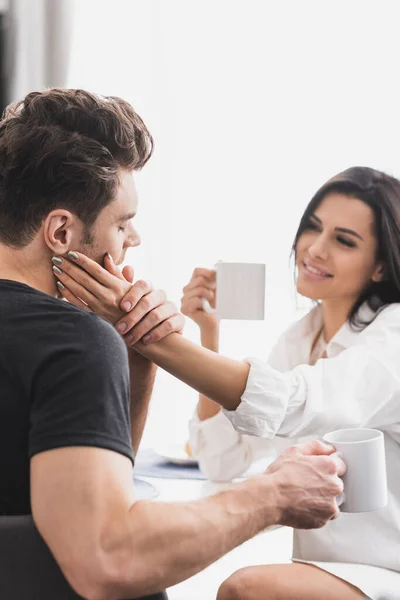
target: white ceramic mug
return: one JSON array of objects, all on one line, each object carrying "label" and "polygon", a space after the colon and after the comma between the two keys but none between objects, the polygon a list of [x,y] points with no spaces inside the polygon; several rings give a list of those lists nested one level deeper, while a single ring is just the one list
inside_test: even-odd
[{"label": "white ceramic mug", "polygon": [[219,319],[263,320],[265,315],[265,264],[253,263],[237,263],[220,261],[215,265],[217,290],[216,297],[216,309],[212,308],[207,299],[202,298],[202,306],[205,311],[209,313],[215,313]]},{"label": "white ceramic mug", "polygon": [[334,430],[323,437],[324,441],[334,446],[338,454],[346,464],[347,470],[343,477],[344,489],[343,499],[340,508],[342,512],[353,513],[373,511],[385,507],[388,501],[384,436],[382,432],[378,430],[365,428]]}]

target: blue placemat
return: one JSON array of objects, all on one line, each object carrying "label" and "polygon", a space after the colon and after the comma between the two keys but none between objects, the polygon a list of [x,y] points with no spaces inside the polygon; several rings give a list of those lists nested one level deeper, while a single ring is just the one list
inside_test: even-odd
[{"label": "blue placemat", "polygon": [[166,460],[157,455],[152,449],[144,449],[139,451],[135,459],[135,463],[133,471],[134,476],[143,476],[159,478],[188,479],[206,479],[199,469],[197,465],[177,465]]}]

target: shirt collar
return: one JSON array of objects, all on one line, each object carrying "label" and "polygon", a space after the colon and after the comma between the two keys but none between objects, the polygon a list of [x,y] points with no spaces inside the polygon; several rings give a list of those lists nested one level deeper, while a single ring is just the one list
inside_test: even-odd
[{"label": "shirt collar", "polygon": [[[309,338],[313,341],[316,335],[321,329],[323,325],[323,318],[322,305],[320,303],[298,321],[293,324],[288,333],[288,338],[294,341],[300,338]],[[348,321],[346,321],[328,344],[328,348],[334,345],[345,349],[355,344],[362,331],[356,330],[351,327]],[[362,321],[369,321],[375,313],[364,303],[358,311],[358,315]]]}]

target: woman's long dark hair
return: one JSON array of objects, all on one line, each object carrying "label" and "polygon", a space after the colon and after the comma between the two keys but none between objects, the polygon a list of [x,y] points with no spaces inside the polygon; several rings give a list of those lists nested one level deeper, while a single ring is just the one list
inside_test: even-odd
[{"label": "woman's long dark hair", "polygon": [[[326,195],[332,192],[338,192],[352,198],[356,198],[366,203],[373,211],[375,219],[375,225],[377,241],[377,260],[384,262],[384,279],[380,282],[372,282],[370,286],[364,290],[352,308],[349,317],[349,322],[354,328],[361,329],[370,324],[381,310],[390,303],[400,302],[400,181],[385,173],[366,167],[352,167],[338,174],[325,183],[315,194],[308,205],[301,219],[293,244],[292,251],[296,253],[297,244],[300,237],[308,225],[310,218]],[[362,321],[358,315],[359,307],[366,302],[375,315],[369,322]]]}]

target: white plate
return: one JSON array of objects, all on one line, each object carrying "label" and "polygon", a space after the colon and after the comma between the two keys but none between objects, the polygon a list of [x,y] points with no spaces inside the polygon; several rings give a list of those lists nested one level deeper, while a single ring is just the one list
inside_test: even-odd
[{"label": "white plate", "polygon": [[184,445],[180,444],[168,444],[170,445],[161,446],[154,449],[155,453],[164,459],[174,464],[181,465],[198,465],[197,460],[193,458],[188,456],[185,450]]},{"label": "white plate", "polygon": [[137,500],[146,499],[152,499],[158,496],[159,493],[155,486],[141,479],[134,476],[133,479],[134,487]]}]

